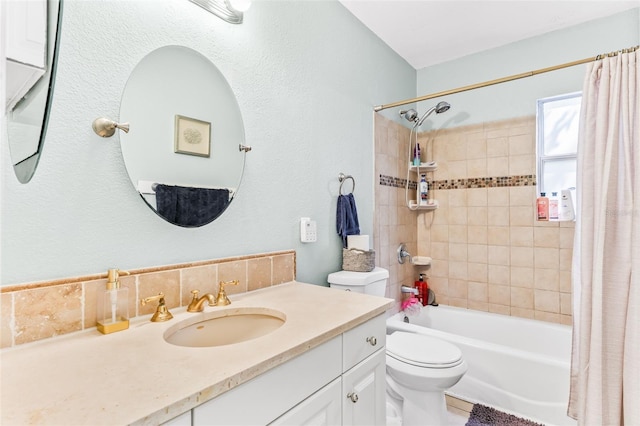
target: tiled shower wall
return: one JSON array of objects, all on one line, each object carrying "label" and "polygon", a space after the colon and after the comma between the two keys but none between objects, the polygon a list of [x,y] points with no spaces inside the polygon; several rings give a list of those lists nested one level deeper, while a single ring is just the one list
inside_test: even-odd
[{"label": "tiled shower wall", "polygon": [[[411,211],[406,207],[405,200],[404,184],[407,176],[407,163],[405,159],[408,154],[409,129],[385,118],[379,114],[375,114],[375,176],[377,180],[385,179],[386,185],[382,185],[377,181],[375,187],[374,238],[374,248],[376,252],[376,265],[388,269],[390,276],[386,296],[401,301],[400,285],[412,283],[415,279],[415,267],[406,262],[400,265],[397,259],[397,250],[400,243],[405,243],[409,253],[416,256],[418,236],[416,230],[416,213]],[[395,310],[399,310],[399,302]]]},{"label": "tiled shower wall", "polygon": [[[410,254],[433,257],[432,267],[427,270],[429,285],[435,292],[439,303],[473,309],[567,324],[571,324],[571,291],[570,274],[574,228],[574,222],[539,222],[535,220],[536,181],[535,140],[535,116],[420,133],[419,140],[423,153],[422,161],[437,161],[438,169],[427,176],[430,186],[430,197],[438,200],[440,207],[434,212],[410,212],[404,205],[404,189],[387,186],[396,179],[406,179],[408,130],[378,115],[376,119],[376,175],[378,179],[376,195],[376,230],[381,252],[390,255],[397,238],[418,235]],[[399,300],[399,284],[412,284],[420,270],[410,265],[398,265],[396,260],[388,295]],[[400,229],[395,230],[386,217],[394,201]],[[397,145],[403,145],[399,152],[386,144],[394,144],[393,135],[397,135]],[[396,161],[388,160],[397,151]]]}]

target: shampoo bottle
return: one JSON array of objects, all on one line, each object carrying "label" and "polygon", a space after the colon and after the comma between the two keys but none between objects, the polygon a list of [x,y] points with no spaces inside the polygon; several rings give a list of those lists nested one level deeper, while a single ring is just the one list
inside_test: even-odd
[{"label": "shampoo bottle", "polygon": [[120,273],[128,274],[128,272],[115,269],[109,269],[108,274],[106,287],[103,291],[98,291],[97,302],[97,330],[104,334],[107,334],[127,329],[129,325],[128,300],[128,288],[120,286],[119,275]]},{"label": "shampoo bottle", "polygon": [[549,200],[544,192],[542,192],[536,203],[537,207],[537,221],[549,221]]},{"label": "shampoo bottle", "polygon": [[424,307],[428,304],[428,285],[426,281],[424,281],[424,276],[425,275],[421,274],[419,276],[419,280],[415,282],[414,286],[418,289],[418,298],[421,302]]},{"label": "shampoo bottle", "polygon": [[419,189],[419,205],[422,206],[427,206],[428,204],[428,184],[426,180],[426,174],[422,174],[418,189]]},{"label": "shampoo bottle", "polygon": [[416,143],[416,145],[414,149],[414,153],[413,164],[415,166],[420,166],[421,162],[420,157],[421,153],[420,152],[420,147],[419,143]]}]

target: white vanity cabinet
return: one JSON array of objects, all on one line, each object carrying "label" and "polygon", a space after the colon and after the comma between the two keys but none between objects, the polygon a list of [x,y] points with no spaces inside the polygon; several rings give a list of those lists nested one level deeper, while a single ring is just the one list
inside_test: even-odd
[{"label": "white vanity cabinet", "polygon": [[386,381],[386,355],[385,351],[386,337],[385,316],[379,316],[343,334],[343,364],[342,387],[343,394],[342,413],[342,425],[384,425],[386,421],[386,407],[385,403]]},{"label": "white vanity cabinet", "polygon": [[267,425],[320,389],[341,375],[341,337],[337,336],[329,341],[294,358],[256,377],[248,382],[236,387],[193,409],[193,426],[212,425]]},{"label": "white vanity cabinet", "polygon": [[191,410],[178,416],[173,419],[163,423],[163,426],[191,426],[192,424],[192,412]]},{"label": "white vanity cabinet", "polygon": [[6,14],[4,18],[6,43],[5,47],[7,60],[6,67],[7,76],[6,101],[9,110],[20,100],[45,72],[47,64],[47,0],[38,0],[22,1],[12,0],[6,2]]},{"label": "white vanity cabinet", "polygon": [[193,409],[192,425],[297,425],[383,425],[385,421],[385,353],[384,349],[386,332],[384,315],[380,315],[281,365]]},{"label": "white vanity cabinet", "polygon": [[327,426],[340,425],[342,416],[342,379],[339,377],[315,393],[287,412],[270,425],[274,426]]}]

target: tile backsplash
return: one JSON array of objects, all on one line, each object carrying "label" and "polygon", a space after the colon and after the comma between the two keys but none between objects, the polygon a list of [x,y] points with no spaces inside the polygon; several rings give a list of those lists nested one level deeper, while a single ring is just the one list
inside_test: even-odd
[{"label": "tile backsplash", "polygon": [[[438,302],[455,306],[567,324],[571,324],[571,266],[574,229],[574,222],[538,222],[535,218],[536,182],[535,117],[526,117],[421,133],[419,139],[423,154],[422,162],[438,161],[437,171],[427,174],[431,196],[439,201],[439,207],[435,212],[411,211],[405,206],[405,186],[408,161],[408,129],[377,114],[376,119],[376,174],[379,178],[376,187],[376,240],[392,273],[388,295],[400,301],[399,284],[412,285],[419,272],[426,272],[430,286],[436,294]],[[394,248],[401,242],[408,243],[410,254],[433,257],[432,267],[428,268],[397,264]],[[414,172],[409,178],[410,188],[415,188],[417,178]]]},{"label": "tile backsplash", "polygon": [[[225,287],[228,294],[242,293],[295,280],[296,272],[295,250],[268,253],[133,270],[127,275],[120,275],[121,286],[129,288],[129,314],[131,318],[142,315],[152,314],[155,310],[155,304],[140,306],[139,299],[163,292],[168,309],[187,306],[192,297],[191,291],[197,289],[202,293],[217,293],[219,281],[240,280],[240,285]],[[1,302],[0,347],[4,348],[96,327],[96,305],[97,291],[106,287],[106,271],[102,274],[1,287]]]}]

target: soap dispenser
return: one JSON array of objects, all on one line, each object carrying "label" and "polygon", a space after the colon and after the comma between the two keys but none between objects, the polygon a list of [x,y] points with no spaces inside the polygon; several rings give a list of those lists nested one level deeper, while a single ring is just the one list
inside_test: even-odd
[{"label": "soap dispenser", "polygon": [[108,274],[106,288],[98,292],[97,301],[97,330],[104,334],[107,334],[127,329],[129,325],[128,300],[128,288],[120,286],[119,274],[129,274],[128,272],[115,269],[109,269]]}]

